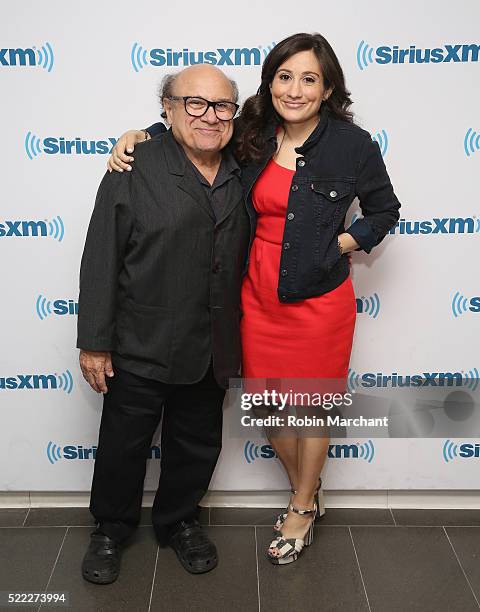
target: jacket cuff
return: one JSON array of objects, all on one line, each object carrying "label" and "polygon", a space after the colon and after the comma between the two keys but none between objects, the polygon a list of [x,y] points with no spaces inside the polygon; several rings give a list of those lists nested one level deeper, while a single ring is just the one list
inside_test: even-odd
[{"label": "jacket cuff", "polygon": [[146,131],[150,134],[151,138],[153,138],[167,131],[167,129],[165,125],[161,122],[157,122],[146,128]]},{"label": "jacket cuff", "polygon": [[377,243],[377,239],[368,222],[364,218],[355,220],[353,224],[348,229],[344,230],[351,235],[359,245],[361,249],[368,254]]}]

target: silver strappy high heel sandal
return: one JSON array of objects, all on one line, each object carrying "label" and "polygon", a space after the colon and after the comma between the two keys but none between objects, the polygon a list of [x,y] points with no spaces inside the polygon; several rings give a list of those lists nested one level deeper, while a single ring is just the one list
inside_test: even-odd
[{"label": "silver strappy high heel sandal", "polygon": [[[319,483],[317,488],[314,494],[314,500],[317,507],[317,517],[322,518],[325,514],[325,506],[324,495],[322,487],[322,480],[323,479],[319,478]],[[277,515],[276,521],[273,527],[274,532],[277,533],[281,530],[284,522],[288,513],[288,505],[287,508],[284,512]],[[290,489],[291,493],[294,495],[297,492],[293,489]],[[290,499],[289,506],[291,502]]]},{"label": "silver strappy high heel sandal", "polygon": [[[304,547],[312,544],[314,535],[314,524],[317,511],[317,507],[315,503],[313,509],[298,509],[289,503],[288,511],[294,512],[300,515],[311,515],[311,522],[303,538],[285,538],[280,531],[279,535],[272,541],[267,552],[267,556],[271,563],[278,565],[288,564],[297,560]],[[273,553],[277,550],[278,554]]]}]

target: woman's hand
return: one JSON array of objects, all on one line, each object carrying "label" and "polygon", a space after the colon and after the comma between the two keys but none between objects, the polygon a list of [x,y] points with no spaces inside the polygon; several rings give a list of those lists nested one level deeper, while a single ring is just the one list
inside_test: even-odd
[{"label": "woman's hand", "polygon": [[350,252],[355,250],[359,248],[358,244],[351,234],[346,232],[338,235],[338,242],[341,249],[342,254],[350,253]]},{"label": "woman's hand", "polygon": [[112,150],[112,153],[107,163],[108,172],[114,171],[123,172],[124,170],[131,171],[131,166],[129,165],[134,159],[130,154],[133,152],[135,145],[150,139],[150,135],[145,130],[129,130],[120,137]]}]

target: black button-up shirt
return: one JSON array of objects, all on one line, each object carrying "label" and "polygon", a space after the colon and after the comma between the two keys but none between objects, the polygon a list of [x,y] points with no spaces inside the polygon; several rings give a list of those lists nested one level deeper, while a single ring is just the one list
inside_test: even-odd
[{"label": "black button-up shirt", "polygon": [[229,200],[229,183],[232,179],[239,180],[240,174],[240,168],[232,154],[228,149],[222,152],[222,160],[213,184],[210,184],[208,181],[193,163],[186,157],[196,176],[203,187],[217,219],[221,218],[224,208],[224,203]]}]

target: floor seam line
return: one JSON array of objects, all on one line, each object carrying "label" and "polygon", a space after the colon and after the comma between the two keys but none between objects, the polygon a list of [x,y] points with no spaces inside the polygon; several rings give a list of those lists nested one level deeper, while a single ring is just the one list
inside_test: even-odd
[{"label": "floor seam line", "polygon": [[152,580],[152,584],[150,594],[149,603],[147,612],[150,612],[153,595],[153,591],[155,583],[157,566],[158,561],[159,549],[159,545],[157,545],[156,557],[155,562],[154,570]]},{"label": "floor seam line", "polygon": [[259,575],[258,553],[257,531],[256,526],[254,526],[255,546],[256,564],[257,586],[258,611],[261,612],[260,592]]},{"label": "floor seam line", "polygon": [[26,515],[22,524],[22,527],[24,527],[30,512],[31,508],[30,506],[27,511]]},{"label": "floor seam line", "polygon": [[[62,550],[66,538],[69,531],[69,527],[67,526],[61,543],[52,569],[46,586],[44,590],[44,594],[45,593],[47,592],[52,578]],[[39,610],[40,610],[43,604],[41,603],[38,609]]]},{"label": "floor seam line", "polygon": [[456,551],[446,530],[445,526],[443,526],[443,530],[451,547],[454,554],[462,572],[469,587],[476,602],[478,607],[480,608],[480,604],[478,600],[471,584],[461,563]]},{"label": "floor seam line", "polygon": [[360,564],[355,545],[352,532],[350,526],[348,528],[353,548],[355,556],[363,587],[367,603],[368,609],[371,612],[371,608],[366,587],[364,580],[363,575]]},{"label": "floor seam line", "polygon": [[398,526],[395,518],[391,507],[390,508],[389,507],[390,513],[394,522],[394,525],[397,526]]}]

